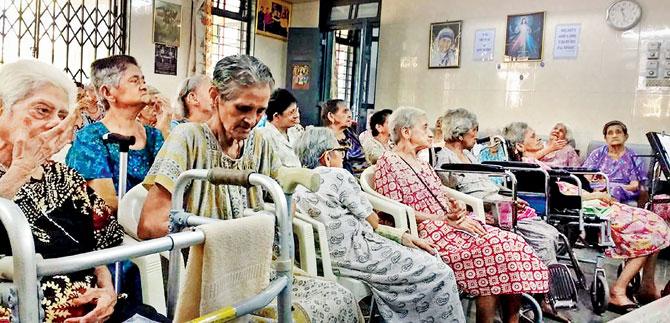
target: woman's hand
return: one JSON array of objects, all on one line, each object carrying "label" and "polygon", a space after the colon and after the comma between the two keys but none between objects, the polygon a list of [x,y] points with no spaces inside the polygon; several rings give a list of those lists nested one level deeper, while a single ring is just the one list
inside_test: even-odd
[{"label": "woman's hand", "polygon": [[477,236],[482,236],[488,234],[482,225],[482,224],[475,220],[466,216],[460,220],[453,222],[448,223],[456,229],[464,231],[473,234]]},{"label": "woman's hand", "polygon": [[567,145],[567,141],[565,140],[549,140],[548,145],[550,149],[550,151],[555,151],[559,150],[563,148]]},{"label": "woman's hand", "polygon": [[434,255],[436,247],[436,245],[425,240],[413,236],[409,234],[406,233],[402,235],[401,243],[405,246],[411,248],[419,248],[424,250],[428,252],[429,254]]},{"label": "woman's hand", "polygon": [[92,303],[96,304],[95,308],[85,315],[85,316],[66,319],[64,323],[94,323],[106,321],[113,313],[116,302],[116,293],[112,287],[106,287],[104,288],[90,288],[82,295],[72,301],[72,305],[79,306],[86,304]]}]

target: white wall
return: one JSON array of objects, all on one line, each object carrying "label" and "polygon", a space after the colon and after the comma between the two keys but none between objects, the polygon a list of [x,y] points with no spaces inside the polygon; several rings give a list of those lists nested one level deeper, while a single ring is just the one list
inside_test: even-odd
[{"label": "white wall", "polygon": [[[131,0],[129,5],[130,10],[128,54],[135,57],[140,65],[144,74],[147,84],[154,86],[170,100],[175,96],[176,90],[179,82],[187,76],[187,63],[188,47],[190,36],[190,0],[185,0],[181,1],[182,9],[180,42],[177,55],[178,60],[176,76],[170,75],[154,74],[154,54],[155,50],[152,38],[152,28],[153,0]],[[173,3],[180,4],[180,0],[165,0]]]},{"label": "white wall", "polygon": [[[660,37],[670,41],[670,13],[667,0],[638,0],[643,9],[643,18],[638,26],[626,32],[614,31],[605,22],[605,12],[612,0],[511,0],[498,3],[482,0],[459,1],[451,0],[423,0],[419,1],[384,1],[382,8],[380,49],[376,96],[376,106],[394,108],[401,106],[414,106],[424,109],[433,121],[444,109],[459,107],[470,109],[478,115],[481,129],[499,129],[511,121],[528,121],[539,133],[546,134],[556,121],[564,121],[573,129],[579,147],[584,149],[590,139],[602,139],[601,126],[610,119],[619,119],[629,125],[630,142],[646,142],[644,132],[652,130],[669,130],[670,112],[670,91],[647,90],[640,84],[639,68],[642,50],[646,50],[646,41]],[[506,15],[532,12],[547,11],[544,38],[544,68],[538,63],[502,63]],[[463,19],[463,29],[461,51],[461,65],[459,69],[427,69],[429,23]],[[565,23],[581,23],[580,49],[577,60],[553,60],[553,47],[555,25]],[[475,29],[496,28],[495,55],[493,62],[474,62],[473,57],[473,41]]]}]

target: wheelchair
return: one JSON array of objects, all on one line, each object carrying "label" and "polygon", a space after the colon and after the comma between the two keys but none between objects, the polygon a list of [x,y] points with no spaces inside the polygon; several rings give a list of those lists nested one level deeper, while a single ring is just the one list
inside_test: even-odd
[{"label": "wheelchair", "polygon": [[[167,306],[162,308],[150,303],[160,303],[160,296],[155,295],[146,300],[160,311],[166,309],[168,318],[172,319],[179,294],[181,268],[181,249],[205,242],[205,234],[196,226],[220,220],[198,217],[183,210],[183,196],[186,188],[192,180],[205,180],[217,185],[260,186],[270,194],[275,202],[275,212],[271,213],[279,225],[280,250],[277,265],[277,278],[258,294],[197,318],[197,322],[227,321],[253,312],[267,305],[277,297],[279,322],[291,322],[291,298],[293,245],[290,206],[287,199],[299,183],[313,190],[317,188],[319,183],[318,176],[301,170],[280,172],[279,180],[283,186],[266,176],[245,171],[221,169],[202,170],[194,169],[182,173],[177,180],[170,213],[170,233],[165,237],[137,242],[129,235],[121,246],[58,258],[42,259],[36,252],[29,224],[19,207],[11,201],[0,198],[0,221],[6,230],[11,242],[12,257],[0,257],[0,302],[8,305],[12,312],[11,322],[43,322],[44,313],[40,305],[42,298],[39,282],[41,277],[70,273],[123,260],[140,258],[170,251]],[[150,286],[157,287],[155,279],[141,279]],[[128,194],[126,198],[133,198],[134,194]],[[138,211],[136,203],[134,211]]]}]

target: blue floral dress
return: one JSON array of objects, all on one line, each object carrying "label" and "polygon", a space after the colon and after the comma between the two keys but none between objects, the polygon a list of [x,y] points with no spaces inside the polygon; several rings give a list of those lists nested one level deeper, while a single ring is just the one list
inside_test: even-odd
[{"label": "blue floral dress", "polygon": [[[96,122],[85,127],[76,134],[73,144],[66,157],[66,164],[73,168],[87,180],[111,178],[117,191],[119,179],[119,146],[115,144],[105,144],[102,139],[103,135],[110,132],[102,122]],[[128,158],[127,191],[143,181],[164,141],[160,131],[152,127],[144,126],[147,136],[145,148],[138,150],[129,150]]]}]

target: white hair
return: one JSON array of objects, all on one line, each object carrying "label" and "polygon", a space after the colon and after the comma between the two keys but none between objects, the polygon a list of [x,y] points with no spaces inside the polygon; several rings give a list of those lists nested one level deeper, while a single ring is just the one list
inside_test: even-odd
[{"label": "white hair", "polygon": [[69,111],[75,107],[77,90],[73,81],[68,77],[66,73],[47,63],[32,59],[22,59],[15,62],[0,66],[0,100],[4,109],[3,113],[7,113],[15,103],[27,97],[37,91],[42,87],[49,85],[54,86],[63,90],[67,97],[67,104]]},{"label": "white hair", "polygon": [[296,143],[294,150],[300,161],[303,167],[313,169],[320,165],[320,159],[324,152],[326,151],[340,146],[332,130],[325,127],[308,127]]},{"label": "white hair", "polygon": [[401,107],[393,112],[389,118],[389,124],[391,131],[391,135],[392,141],[396,144],[400,141],[402,128],[412,128],[418,123],[420,118],[426,118],[425,112],[419,109],[410,107]]},{"label": "white hair", "polygon": [[517,144],[523,144],[525,137],[526,132],[529,128],[528,124],[524,122],[513,122],[504,127],[502,131],[502,135],[509,145],[513,147]]},{"label": "white hair", "polygon": [[442,118],[442,127],[443,139],[446,141],[452,141],[457,140],[471,130],[476,128],[479,126],[476,115],[465,109],[459,108],[446,111],[446,112]]},{"label": "white hair", "polygon": [[204,82],[206,81],[211,83],[211,80],[205,75],[195,75],[190,77],[183,80],[179,85],[177,93],[174,99],[174,112],[179,115],[185,118],[189,116],[190,112],[187,107],[185,101],[187,95],[193,91]]},{"label": "white hair", "polygon": [[275,82],[269,67],[255,57],[247,55],[231,55],[223,58],[216,63],[213,73],[213,83],[217,86],[221,98],[225,100],[232,100],[236,98],[239,93],[239,89],[247,87],[268,85],[272,91],[274,87]]}]

